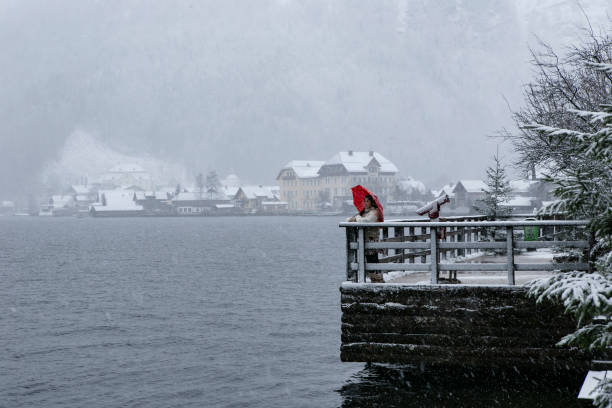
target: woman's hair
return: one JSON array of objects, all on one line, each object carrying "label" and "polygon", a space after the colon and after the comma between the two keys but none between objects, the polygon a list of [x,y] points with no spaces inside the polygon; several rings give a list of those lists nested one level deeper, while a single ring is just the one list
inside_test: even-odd
[{"label": "woman's hair", "polygon": [[[363,198],[367,198],[370,202],[372,207],[378,209],[378,207],[375,201],[372,196],[368,194]],[[360,214],[362,217],[365,213],[365,206],[364,208],[360,213]]]}]

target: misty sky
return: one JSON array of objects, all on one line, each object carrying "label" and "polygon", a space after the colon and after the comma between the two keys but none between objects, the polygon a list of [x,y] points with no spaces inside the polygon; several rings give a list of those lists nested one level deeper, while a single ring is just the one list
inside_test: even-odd
[{"label": "misty sky", "polygon": [[[272,183],[282,165],[293,159],[327,159],[340,150],[377,150],[395,162],[403,175],[421,179],[432,187],[455,179],[482,177],[497,142],[486,137],[511,124],[506,98],[515,109],[522,104],[521,87],[532,75],[527,47],[536,45],[534,34],[560,47],[577,38],[585,21],[575,1],[481,0],[459,1],[408,0],[368,1],[339,0],[181,1],[45,1],[1,0],[0,11],[0,195],[20,194],[36,183],[45,164],[58,157],[68,136],[78,129],[125,154],[145,154],[182,164],[190,173],[215,169],[222,175],[233,171],[249,182]],[[595,28],[610,28],[608,1],[592,1],[584,6]]]}]

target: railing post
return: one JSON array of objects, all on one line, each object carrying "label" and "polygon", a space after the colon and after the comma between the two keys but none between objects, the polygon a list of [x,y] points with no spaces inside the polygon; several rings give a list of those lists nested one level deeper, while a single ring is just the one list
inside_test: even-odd
[{"label": "railing post", "polygon": [[431,284],[438,284],[438,261],[439,260],[438,255],[439,255],[437,245],[437,231],[436,227],[432,226],[430,228],[430,236],[431,252],[430,256],[431,274]]},{"label": "railing post", "polygon": [[[397,228],[396,226],[395,231],[395,236],[397,236],[401,237],[400,242],[404,242],[406,240],[405,235],[406,237],[406,232],[403,227],[402,227]],[[400,262],[402,263],[406,262],[406,250],[404,249],[400,249],[402,250],[399,250],[402,255],[401,259],[400,257]],[[396,254],[399,251],[395,251]]]},{"label": "railing post", "polygon": [[[413,242],[415,242],[415,236],[414,238],[415,232],[415,228],[413,227],[409,227],[409,237],[408,241]],[[409,263],[414,263],[415,261],[414,256],[410,256],[412,257],[409,257]],[[408,250],[408,252],[409,254],[415,252],[415,250]]]},{"label": "railing post", "polygon": [[347,281],[351,280],[352,276],[351,261],[351,250],[350,246],[352,239],[351,235],[351,230],[350,226],[345,228],[346,238],[346,279]]},{"label": "railing post", "polygon": [[[467,242],[471,242],[472,240],[472,235],[473,233],[472,228],[471,226],[466,228],[467,232],[466,236],[466,240]],[[466,250],[465,254],[470,255],[472,254],[472,250],[471,248]]]},{"label": "railing post", "polygon": [[[426,252],[424,251],[420,252],[424,255],[421,256],[421,263],[426,263]],[[425,235],[427,232],[427,227],[421,227],[421,235]],[[426,242],[426,238],[427,237],[423,238],[423,241]]]},{"label": "railing post", "polygon": [[[450,241],[451,242],[453,243],[457,241],[457,235],[458,227],[452,227],[450,228],[451,232]],[[450,250],[450,257],[452,258],[456,258],[457,256],[457,250],[456,248]],[[448,255],[445,257],[448,258]]]},{"label": "railing post", "polygon": [[364,228],[358,228],[358,254],[357,258],[358,266],[358,271],[357,282],[366,283],[365,268],[365,264],[366,260],[365,255],[365,239]]},{"label": "railing post", "polygon": [[515,276],[514,263],[513,240],[513,227],[509,225],[506,229],[507,258],[507,262],[508,284],[511,285],[515,285]]},{"label": "railing post", "polygon": [[[382,241],[387,241],[387,239],[389,236],[389,231],[388,227],[383,227],[382,230]],[[383,249],[382,251],[385,257],[386,256],[390,253],[389,252],[387,249]],[[378,237],[380,240],[380,233]]]}]

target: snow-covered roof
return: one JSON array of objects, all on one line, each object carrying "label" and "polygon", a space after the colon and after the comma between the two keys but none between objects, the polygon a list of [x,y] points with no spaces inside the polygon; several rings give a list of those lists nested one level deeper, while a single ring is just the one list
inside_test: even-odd
[{"label": "snow-covered roof", "polygon": [[160,200],[167,200],[168,198],[168,192],[166,191],[148,191],[143,193],[145,198]]},{"label": "snow-covered roof", "polygon": [[275,194],[276,186],[250,185],[252,186],[244,186],[240,187],[240,188],[248,199],[255,199],[259,197],[264,197],[268,199],[273,200],[278,198],[277,194]]},{"label": "snow-covered roof", "polygon": [[531,186],[538,183],[538,181],[536,180],[528,180],[521,179],[517,180],[511,180],[509,183],[512,190],[514,192],[526,193],[530,191]]},{"label": "snow-covered roof", "polygon": [[446,185],[445,185],[438,190],[432,190],[432,193],[436,198],[439,197],[443,194],[449,195],[449,199],[450,198],[454,197],[454,192],[455,184],[451,183]]},{"label": "snow-covered roof", "polygon": [[234,204],[216,204],[214,208],[223,209],[235,208]]},{"label": "snow-covered roof", "polygon": [[520,196],[516,197],[512,197],[506,201],[505,201],[499,204],[502,206],[515,207],[527,207],[532,206],[533,201],[535,201],[535,197],[523,197]]},{"label": "snow-covered roof", "polygon": [[481,193],[483,189],[487,189],[487,185],[481,180],[459,180],[459,181],[455,186],[453,190],[454,191],[460,183],[463,186],[468,193]]},{"label": "snow-covered roof", "polygon": [[[144,208],[133,201],[134,191],[120,190],[102,190],[98,192],[100,201],[91,205],[97,212],[106,211],[140,211]],[[106,205],[103,205],[102,199],[103,195]]]},{"label": "snow-covered roof", "polygon": [[113,167],[108,171],[111,173],[125,173],[142,172],[146,172],[143,167],[137,164],[129,163],[131,164],[120,164]]},{"label": "snow-covered roof", "polygon": [[350,173],[362,173],[367,172],[367,167],[374,158],[380,166],[379,171],[385,173],[397,173],[398,171],[397,167],[389,160],[377,152],[364,152],[342,151],[333,156],[323,164],[326,165],[342,165]]},{"label": "snow-covered roof", "polygon": [[426,188],[424,184],[420,181],[412,179],[413,178],[409,178],[407,179],[402,179],[398,181],[398,185],[404,190],[410,193],[411,192],[415,192],[424,193],[426,192]]},{"label": "snow-covered roof", "polygon": [[222,191],[228,199],[233,199],[237,193],[240,187],[230,186],[224,186],[222,189]]},{"label": "snow-covered roof", "polygon": [[87,194],[91,193],[91,186],[81,185],[72,185],[72,188],[76,194]]},{"label": "snow-covered roof", "polygon": [[321,161],[313,160],[292,160],[281,169],[281,173],[284,170],[289,169],[293,170],[298,178],[314,178],[318,177],[318,172],[320,168],[325,162]]}]

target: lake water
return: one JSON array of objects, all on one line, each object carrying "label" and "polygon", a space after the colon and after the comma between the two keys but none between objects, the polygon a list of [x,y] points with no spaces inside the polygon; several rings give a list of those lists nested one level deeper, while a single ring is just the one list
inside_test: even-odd
[{"label": "lake water", "polygon": [[227,407],[500,406],[539,406],[544,407],[575,406],[581,379],[555,378],[540,382],[504,373],[476,375],[472,371],[422,375],[418,369],[339,362],[340,326],[339,285],[344,278],[344,231],[337,227],[338,217],[130,218],[103,219],[74,218],[0,217],[0,407]]}]

